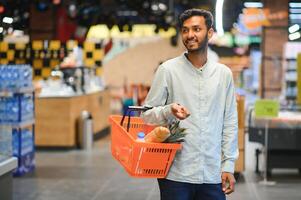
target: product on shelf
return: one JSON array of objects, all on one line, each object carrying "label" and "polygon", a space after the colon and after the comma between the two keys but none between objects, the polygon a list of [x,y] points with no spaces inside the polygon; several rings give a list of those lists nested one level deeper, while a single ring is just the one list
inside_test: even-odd
[{"label": "product on shelf", "polygon": [[22,129],[13,129],[12,133],[13,137],[13,156],[18,156],[16,157],[23,156],[34,151],[33,137],[33,133],[30,129],[26,128]]},{"label": "product on shelf", "polygon": [[23,88],[27,88],[32,87],[32,68],[28,65],[0,65],[0,90],[12,91]]},{"label": "product on shelf", "polygon": [[34,105],[33,104],[33,95],[31,94],[14,94],[13,96],[9,97],[0,97],[0,122],[1,124],[8,123],[17,123],[32,120],[34,116],[33,109]]},{"label": "product on shelf", "polygon": [[33,170],[35,166],[34,147],[34,143],[33,132],[31,128],[14,128],[12,132],[12,136],[13,140],[12,139],[13,152],[13,156],[17,157],[18,159],[18,168],[17,168],[13,171],[14,176],[20,176],[24,174]]},{"label": "product on shelf", "polygon": [[301,43],[299,42],[287,42],[284,47],[284,77],[282,93],[286,102],[286,104],[290,105],[294,105],[297,103],[298,89],[298,83],[297,56],[300,51],[301,53]]}]

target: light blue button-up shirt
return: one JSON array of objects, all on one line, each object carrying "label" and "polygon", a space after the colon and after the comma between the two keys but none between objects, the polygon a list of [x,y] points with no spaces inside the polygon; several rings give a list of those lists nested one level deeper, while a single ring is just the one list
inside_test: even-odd
[{"label": "light blue button-up shirt", "polygon": [[143,113],[142,116],[147,123],[158,124],[165,124],[174,118],[171,109],[171,103],[178,103],[187,108],[191,115],[180,123],[181,127],[187,128],[182,150],[177,152],[176,156],[168,174],[167,179],[184,182],[195,183],[221,183],[221,172],[234,172],[234,165],[238,155],[237,132],[238,128],[236,100],[233,79],[231,70],[223,64],[208,60],[206,64],[200,69],[194,67],[184,54],[183,55],[167,61],[160,65],[157,71],[150,90],[146,99],[145,104],[150,106],[154,106],[154,108]]}]

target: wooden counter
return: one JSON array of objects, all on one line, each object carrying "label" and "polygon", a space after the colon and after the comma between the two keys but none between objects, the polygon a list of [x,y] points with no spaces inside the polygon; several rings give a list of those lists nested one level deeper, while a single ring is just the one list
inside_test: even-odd
[{"label": "wooden counter", "polygon": [[108,118],[110,111],[110,95],[108,90],[79,96],[67,97],[50,97],[36,98],[35,103],[35,117],[36,121],[35,132],[35,145],[40,146],[49,147],[53,146],[58,147],[73,147],[77,145],[78,132],[77,123],[82,111],[86,110],[92,114],[93,122],[93,130],[94,134],[108,127],[109,127]]}]

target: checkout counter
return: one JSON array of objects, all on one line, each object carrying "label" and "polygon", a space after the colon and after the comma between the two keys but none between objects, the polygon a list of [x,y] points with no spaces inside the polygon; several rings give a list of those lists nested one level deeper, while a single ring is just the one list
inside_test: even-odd
[{"label": "checkout counter", "polygon": [[84,67],[73,67],[71,68],[59,68],[52,71],[51,76],[47,81],[45,81],[40,93],[36,95],[35,102],[35,145],[39,147],[78,147],[81,139],[79,127],[82,112],[86,111],[91,114],[94,137],[99,137],[98,135],[106,132],[109,127],[108,118],[110,114],[110,94],[108,90],[104,89],[103,85],[100,81],[100,77],[95,76],[95,69]]},{"label": "checkout counter", "polygon": [[95,92],[81,95],[53,97],[37,97],[35,100],[35,117],[36,121],[35,130],[35,145],[39,147],[76,147],[78,144],[79,133],[78,126],[78,121],[80,118],[82,111],[86,110],[92,115],[93,123],[93,129],[94,137],[109,127],[108,118],[110,114],[110,95],[108,90]]}]

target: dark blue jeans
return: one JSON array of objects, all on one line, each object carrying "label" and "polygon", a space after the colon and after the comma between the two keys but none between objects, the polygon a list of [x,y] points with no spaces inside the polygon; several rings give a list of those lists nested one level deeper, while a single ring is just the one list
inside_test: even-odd
[{"label": "dark blue jeans", "polygon": [[161,200],[226,200],[225,194],[223,193],[221,184],[194,184],[181,182],[173,181],[165,179],[158,179],[159,186],[160,190],[160,194]]}]

